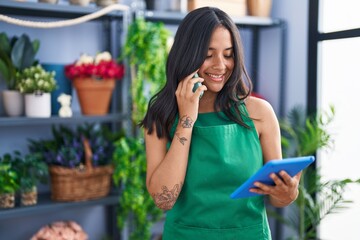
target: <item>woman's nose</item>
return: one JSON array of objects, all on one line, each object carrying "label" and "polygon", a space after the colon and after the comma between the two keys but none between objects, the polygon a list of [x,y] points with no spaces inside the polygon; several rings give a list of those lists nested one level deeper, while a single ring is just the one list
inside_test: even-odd
[{"label": "woman's nose", "polygon": [[225,59],[223,57],[219,56],[217,57],[215,57],[214,60],[213,65],[213,69],[222,70],[226,68]]}]

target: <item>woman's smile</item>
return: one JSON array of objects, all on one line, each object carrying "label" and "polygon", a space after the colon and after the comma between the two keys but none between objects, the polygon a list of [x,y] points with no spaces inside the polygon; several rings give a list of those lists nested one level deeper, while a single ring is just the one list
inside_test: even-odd
[{"label": "woman's smile", "polygon": [[206,75],[210,77],[210,79],[216,82],[224,81],[225,75],[223,74],[216,74],[206,73]]}]

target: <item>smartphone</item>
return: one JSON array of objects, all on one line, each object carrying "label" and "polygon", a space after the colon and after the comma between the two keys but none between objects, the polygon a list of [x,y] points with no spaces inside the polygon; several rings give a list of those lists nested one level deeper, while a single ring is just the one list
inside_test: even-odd
[{"label": "smartphone", "polygon": [[[202,85],[201,82],[196,82],[194,85],[193,89],[192,90],[193,92],[197,91],[195,90]],[[198,73],[194,73],[196,74],[192,77],[195,78],[199,77]],[[201,98],[202,97],[204,92],[202,91],[199,98]]]}]

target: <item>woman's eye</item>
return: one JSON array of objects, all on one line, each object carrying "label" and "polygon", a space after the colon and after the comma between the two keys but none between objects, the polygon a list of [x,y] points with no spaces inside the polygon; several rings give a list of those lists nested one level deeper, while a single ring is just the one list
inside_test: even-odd
[{"label": "woman's eye", "polygon": [[210,55],[206,56],[206,58],[211,58],[212,56],[213,55]]},{"label": "woman's eye", "polygon": [[226,55],[223,57],[228,58],[232,58],[234,56],[232,55]]}]

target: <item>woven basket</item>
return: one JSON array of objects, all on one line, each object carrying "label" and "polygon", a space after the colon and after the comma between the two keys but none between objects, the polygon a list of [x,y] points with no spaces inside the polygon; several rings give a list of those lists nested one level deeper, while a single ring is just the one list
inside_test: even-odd
[{"label": "woven basket", "polygon": [[111,183],[111,176],[113,172],[113,168],[111,165],[94,167],[93,168],[91,159],[92,155],[91,149],[88,141],[84,139],[85,159],[85,169],[74,169],[57,166],[50,166],[49,170],[51,178],[51,199],[57,201],[84,201],[103,197],[109,194]]}]

